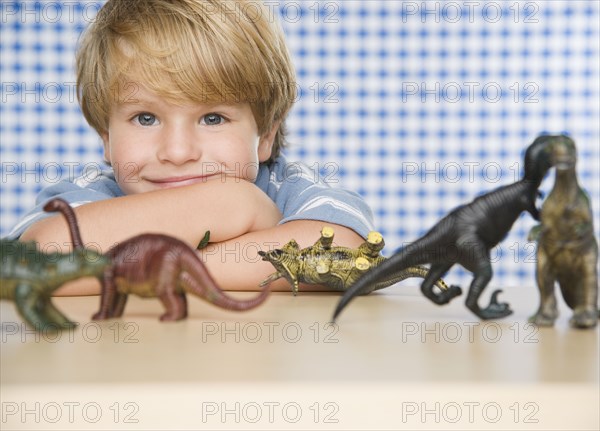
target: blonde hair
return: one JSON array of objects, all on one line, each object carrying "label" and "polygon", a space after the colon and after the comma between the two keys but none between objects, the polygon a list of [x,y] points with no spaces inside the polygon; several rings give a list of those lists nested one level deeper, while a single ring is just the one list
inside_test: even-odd
[{"label": "blonde hair", "polygon": [[246,0],[109,0],[100,10],[95,20],[82,36],[76,59],[78,97],[84,115],[89,124],[100,134],[107,131],[111,104],[127,101],[127,97],[135,97],[135,83],[139,83],[160,96],[174,102],[219,103],[249,103],[256,121],[259,135],[264,137],[280,121],[270,158],[276,157],[285,143],[285,118],[296,97],[295,74],[281,29],[277,23],[274,14],[261,2]]}]

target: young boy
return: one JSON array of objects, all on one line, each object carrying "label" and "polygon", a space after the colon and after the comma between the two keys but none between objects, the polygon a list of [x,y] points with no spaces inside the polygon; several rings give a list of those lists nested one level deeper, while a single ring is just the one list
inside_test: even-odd
[{"label": "young boy", "polygon": [[[37,198],[37,205],[15,228],[9,237],[37,241],[42,249],[51,242],[67,251],[71,243],[64,218],[42,212],[42,206],[49,198],[60,196],[75,206],[83,241],[106,252],[114,244],[141,233],[158,232],[180,238],[195,247],[209,229],[211,244],[200,253],[208,268],[223,289],[252,290],[275,269],[258,258],[257,251],[281,246],[294,237],[303,248],[316,242],[324,225],[333,225],[337,244],[356,248],[373,227],[371,211],[357,194],[327,186],[299,163],[288,163],[280,152],[285,143],[284,120],[296,97],[294,72],[282,33],[269,10],[256,1],[184,0],[109,0],[82,38],[76,61],[78,95],[85,118],[103,139],[105,159],[112,169],[94,178],[84,177],[47,187]],[[98,294],[98,285],[75,283],[62,289],[63,294]],[[280,279],[272,288],[290,290],[286,282]]]}]

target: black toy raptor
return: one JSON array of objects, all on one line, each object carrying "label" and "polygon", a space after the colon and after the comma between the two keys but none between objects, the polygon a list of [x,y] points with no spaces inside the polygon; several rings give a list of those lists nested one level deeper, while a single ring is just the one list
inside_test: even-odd
[{"label": "black toy raptor", "polygon": [[421,286],[424,295],[438,305],[445,304],[462,293],[461,288],[455,285],[437,294],[433,290],[434,282],[442,277],[454,264],[459,264],[474,274],[465,305],[481,319],[491,319],[505,317],[513,312],[507,303],[497,303],[497,295],[502,291],[496,290],[493,294],[489,305],[483,309],[478,306],[478,299],[491,279],[493,274],[489,251],[505,237],[516,220],[523,211],[529,212],[535,220],[539,220],[539,212],[535,205],[539,187],[545,175],[553,165],[548,142],[553,138],[542,134],[526,149],[523,179],[499,188],[477,198],[470,203],[456,208],[442,219],[421,238],[397,252],[379,266],[366,272],[359,280],[346,291],[338,303],[333,316],[334,321],[346,305],[356,296],[369,289],[371,285],[393,278],[401,271],[416,265],[430,264],[430,269]]}]

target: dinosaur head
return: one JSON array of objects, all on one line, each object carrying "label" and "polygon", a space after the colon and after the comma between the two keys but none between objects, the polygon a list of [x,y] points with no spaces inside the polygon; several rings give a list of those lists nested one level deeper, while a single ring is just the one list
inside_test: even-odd
[{"label": "dinosaur head", "polygon": [[552,141],[551,146],[552,160],[554,165],[558,171],[574,170],[577,160],[577,155],[575,143],[572,139],[566,136],[560,136]]},{"label": "dinosaur head", "polygon": [[290,257],[292,256],[281,249],[273,249],[266,252],[262,251],[258,251],[258,254],[262,257],[262,261],[266,261],[271,263],[274,268],[279,272],[286,273],[286,265],[293,264],[294,262],[293,257],[291,260]]},{"label": "dinosaur head", "polygon": [[554,142],[565,137],[561,135],[539,135],[526,150],[524,158],[524,162],[525,166],[524,171],[524,179],[538,185],[540,184],[550,168],[554,167],[554,159],[552,154],[552,150]]},{"label": "dinosaur head", "polygon": [[282,261],[282,260],[284,256],[284,252],[280,249],[274,249],[266,252],[264,251],[258,251],[258,253],[262,258],[263,261],[267,261],[273,264],[275,264]]},{"label": "dinosaur head", "polygon": [[111,264],[111,260],[108,256],[91,249],[81,248],[76,248],[70,253],[64,254],[50,255],[52,261],[54,261],[54,270],[57,274],[71,279],[90,276],[95,277],[101,276],[105,268]]},{"label": "dinosaur head", "polygon": [[111,260],[107,255],[101,254],[91,249],[74,249],[74,258],[80,262],[80,271],[82,276],[98,276],[103,273],[104,269],[111,264]]}]

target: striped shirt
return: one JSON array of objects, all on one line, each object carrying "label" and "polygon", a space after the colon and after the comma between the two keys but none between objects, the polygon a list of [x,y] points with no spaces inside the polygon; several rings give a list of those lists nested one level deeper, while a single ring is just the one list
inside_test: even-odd
[{"label": "striped shirt", "polygon": [[[257,179],[255,184],[273,200],[283,216],[280,224],[295,220],[314,220],[341,225],[350,228],[366,239],[368,232],[374,229],[372,212],[361,196],[353,192],[331,186],[325,179],[321,178],[320,173],[299,162],[288,162],[283,155],[269,164],[260,164]],[[29,226],[43,218],[52,215],[43,211],[43,207],[49,199],[60,197],[75,207],[92,202],[125,195],[117,184],[112,168],[104,170],[97,170],[92,174],[86,173],[75,179],[61,181],[42,190],[36,198],[36,205],[13,229],[6,238],[18,239]]]}]

